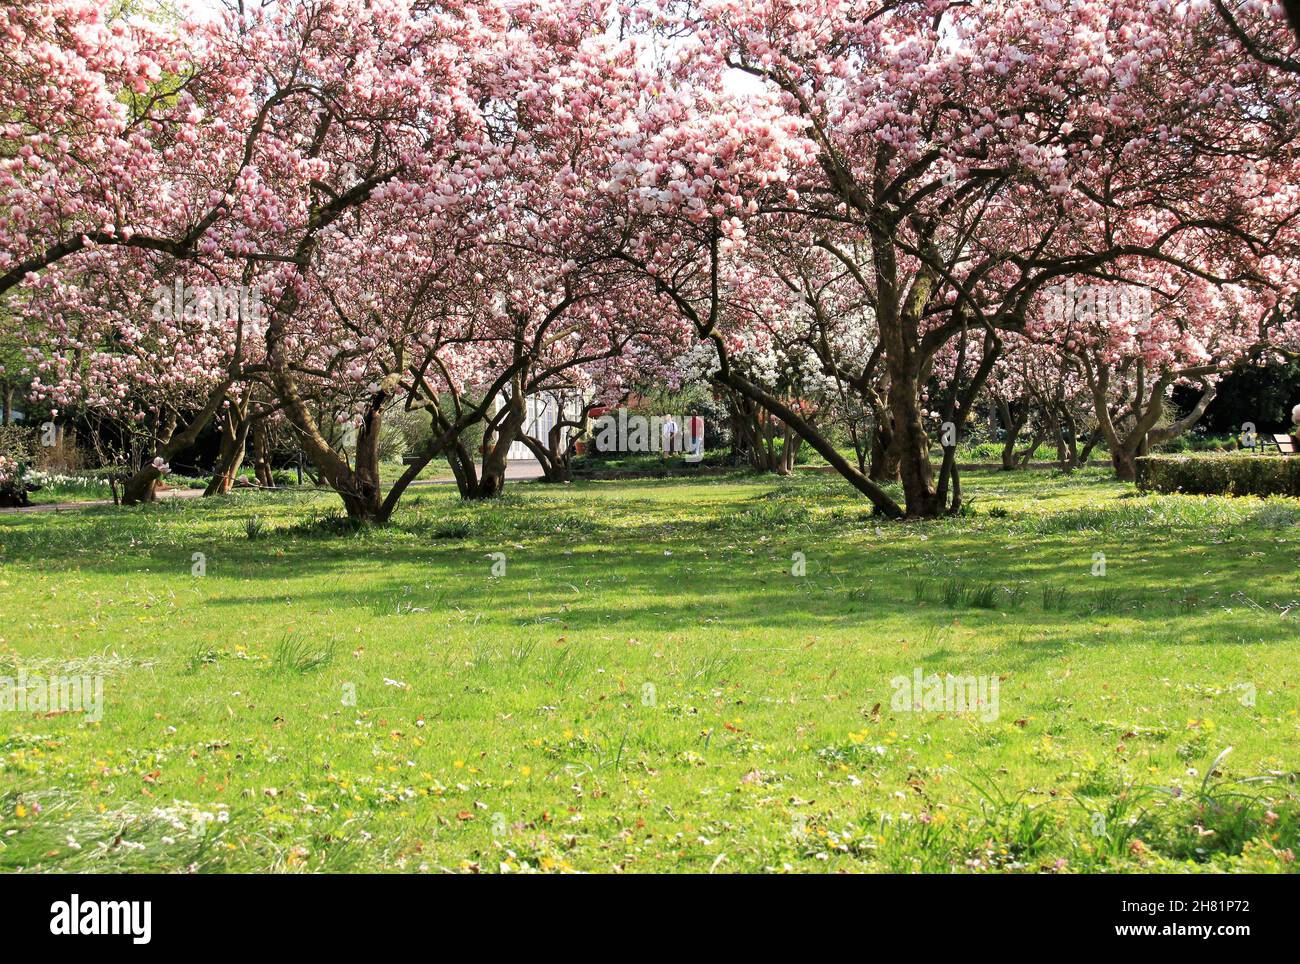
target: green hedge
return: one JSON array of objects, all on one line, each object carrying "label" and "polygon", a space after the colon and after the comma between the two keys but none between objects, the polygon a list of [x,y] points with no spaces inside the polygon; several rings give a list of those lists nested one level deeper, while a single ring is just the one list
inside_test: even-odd
[{"label": "green hedge", "polygon": [[9,426],[0,426],[0,455],[6,456],[24,465],[31,462],[35,451],[36,431],[25,426],[11,425]]},{"label": "green hedge", "polygon": [[1238,452],[1217,454],[1209,453],[1154,455],[1137,458],[1137,484],[1140,490],[1166,493],[1248,495],[1264,496],[1277,495],[1300,497],[1300,456],[1264,455]]}]

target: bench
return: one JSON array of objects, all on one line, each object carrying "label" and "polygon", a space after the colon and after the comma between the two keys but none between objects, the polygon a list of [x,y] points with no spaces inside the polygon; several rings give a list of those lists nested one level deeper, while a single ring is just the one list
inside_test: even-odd
[{"label": "bench", "polygon": [[1298,452],[1295,440],[1292,436],[1285,434],[1273,434],[1260,437],[1261,450],[1266,451],[1270,449],[1274,449],[1283,456],[1296,456]]}]

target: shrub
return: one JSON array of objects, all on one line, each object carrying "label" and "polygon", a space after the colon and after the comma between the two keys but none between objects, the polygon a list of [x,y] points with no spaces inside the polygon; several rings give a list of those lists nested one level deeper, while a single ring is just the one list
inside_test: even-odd
[{"label": "shrub", "polygon": [[1251,495],[1261,496],[1278,495],[1300,497],[1300,457],[1238,453],[1201,454],[1191,455],[1154,455],[1137,458],[1137,484],[1140,490],[1165,493]]},{"label": "shrub", "polygon": [[75,473],[85,466],[85,456],[77,442],[76,433],[66,427],[58,432],[53,444],[44,444],[41,440],[42,430],[37,426],[25,424],[0,426],[0,454],[9,457],[22,465],[56,475]]},{"label": "shrub", "polygon": [[0,430],[0,507],[20,507],[28,504],[28,493],[36,487],[26,478],[35,447],[35,434],[23,426],[2,426]]},{"label": "shrub", "polygon": [[[424,411],[398,412],[393,413],[385,419],[385,425],[395,427],[400,434],[400,439],[395,439],[391,446],[385,441],[385,447],[381,449],[381,457],[385,460],[400,460],[403,455],[417,453],[423,450],[434,435],[429,415]],[[462,430],[460,437],[462,443],[469,452],[476,453],[481,449],[484,432],[483,422],[478,422]],[[439,401],[445,412],[454,412],[454,401],[450,395],[439,395]],[[471,408],[478,404],[473,398],[465,398],[461,404]]]},{"label": "shrub", "polygon": [[0,507],[16,507],[28,504],[27,494],[29,487],[24,478],[23,469],[17,461],[4,454],[0,454]]},{"label": "shrub", "polygon": [[30,429],[23,426],[9,425],[11,426],[0,426],[0,456],[5,456],[20,464],[27,464],[33,461],[33,457],[36,450],[36,442],[35,433]]}]

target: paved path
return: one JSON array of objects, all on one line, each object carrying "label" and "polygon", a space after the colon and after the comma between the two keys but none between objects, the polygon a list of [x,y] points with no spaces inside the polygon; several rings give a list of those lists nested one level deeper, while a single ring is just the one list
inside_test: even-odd
[{"label": "paved path", "polygon": [[[0,514],[72,511],[95,506],[112,505],[112,500],[88,500],[82,501],[37,504],[25,507],[0,509]],[[528,481],[541,478],[543,474],[539,462],[531,459],[510,460],[507,466],[506,477],[508,481]],[[160,500],[197,498],[203,496],[203,490],[194,488],[166,489],[157,493]],[[448,471],[445,475],[413,481],[411,487],[454,484],[454,476]],[[328,487],[321,487],[318,491],[329,491]]]}]

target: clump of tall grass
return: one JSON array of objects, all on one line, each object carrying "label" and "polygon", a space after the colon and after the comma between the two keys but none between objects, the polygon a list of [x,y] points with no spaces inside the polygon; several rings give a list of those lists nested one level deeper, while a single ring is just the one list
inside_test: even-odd
[{"label": "clump of tall grass", "polygon": [[940,583],[940,600],[947,608],[971,608],[997,610],[1008,609],[1020,609],[1028,596],[1028,590],[1023,586],[1016,584],[1009,585],[988,581],[971,581],[963,579],[950,579]]},{"label": "clump of tall grass", "polygon": [[468,538],[472,532],[472,526],[468,523],[463,521],[447,520],[433,527],[429,532],[430,538],[441,540],[458,540]]},{"label": "clump of tall grass", "polygon": [[546,682],[561,690],[565,690],[571,685],[589,668],[591,661],[590,654],[573,644],[569,644],[557,651],[552,658],[544,676]]},{"label": "clump of tall grass", "polygon": [[271,666],[279,674],[303,674],[323,668],[333,661],[337,645],[333,639],[322,644],[308,638],[287,633],[276,646],[272,654]]},{"label": "clump of tall grass", "polygon": [[1139,608],[1143,605],[1142,597],[1114,588],[1107,587],[1083,596],[1084,613],[1095,615],[1102,614],[1112,614]]},{"label": "clump of tall grass", "polygon": [[695,682],[705,684],[716,682],[726,678],[734,669],[737,659],[736,654],[717,649],[710,652],[698,655],[687,669],[687,677]]},{"label": "clump of tall grass", "polygon": [[354,535],[368,533],[376,528],[374,524],[363,520],[353,519],[345,515],[341,509],[330,511],[318,511],[306,519],[298,522],[282,530],[286,536],[305,538],[330,538],[342,535]]},{"label": "clump of tall grass", "polygon": [[1071,599],[1071,592],[1064,587],[1044,585],[1041,590],[1041,608],[1046,612],[1058,612],[1066,610]]}]

